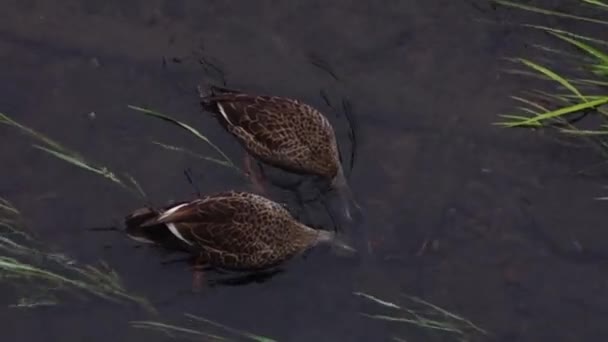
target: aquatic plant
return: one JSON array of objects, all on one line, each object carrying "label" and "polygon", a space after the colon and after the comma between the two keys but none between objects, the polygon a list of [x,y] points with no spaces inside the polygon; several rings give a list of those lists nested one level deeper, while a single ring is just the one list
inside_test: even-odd
[{"label": "aquatic plant", "polygon": [[149,116],[157,118],[173,124],[183,129],[204,142],[208,145],[220,155],[221,159],[201,155],[184,148],[165,144],[153,141],[153,143],[166,149],[181,152],[197,158],[206,160],[218,164],[222,166],[231,168],[242,174],[242,172],[222,150],[204,135],[194,128],[165,114],[153,110],[132,105],[128,105],[129,108]]},{"label": "aquatic plant", "polygon": [[[213,341],[232,341],[234,337],[219,334],[228,334],[239,337],[258,342],[275,342],[274,339],[244,331],[192,314],[186,313],[185,316],[193,323],[197,323],[197,327],[182,327],[172,324],[155,321],[134,321],[130,322],[131,326],[135,328],[146,329],[161,332],[172,338],[180,338],[199,339],[203,337]],[[222,332],[210,333],[201,329],[214,330],[219,330]]]},{"label": "aquatic plant", "polygon": [[11,118],[6,114],[0,113],[0,124],[3,124],[14,127],[38,141],[38,143],[33,144],[33,147],[43,151],[54,157],[59,159],[79,168],[93,173],[113,182],[121,187],[138,196],[145,197],[143,190],[137,181],[130,175],[125,173],[123,176],[119,176],[115,173],[111,171],[106,167],[100,166],[86,159],[78,153],[67,148],[41,133],[29,127],[25,126]]},{"label": "aquatic plant", "polygon": [[[11,307],[33,307],[57,304],[56,293],[62,292],[69,293],[82,292],[113,301],[130,301],[135,302],[150,310],[155,310],[145,299],[128,293],[121,283],[119,276],[104,263],[99,266],[82,265],[63,254],[48,252],[40,242],[24,231],[18,223],[19,212],[6,200],[0,198],[0,282],[8,284],[20,289],[27,288],[18,285],[28,284],[28,293]],[[89,160],[45,135],[16,121],[4,113],[0,113],[0,123],[17,129],[35,140],[33,147],[67,163],[106,179],[133,194],[144,199],[145,193],[137,181],[129,173],[118,174],[105,167]],[[206,137],[194,128],[163,114],[145,108],[130,106],[130,108],[172,123],[186,130],[211,146],[220,154],[221,159],[203,156],[181,147],[155,142],[154,143],[166,149],[183,153],[240,171],[224,153]]]},{"label": "aquatic plant", "polygon": [[[460,340],[464,340],[469,336],[475,333],[485,335],[489,334],[485,330],[466,319],[419,298],[414,296],[402,295],[402,298],[408,301],[407,305],[394,303],[365,292],[353,292],[354,295],[372,303],[377,304],[390,311],[390,313],[378,314],[360,313],[365,317],[376,320],[390,322],[407,324],[427,330],[450,334],[456,337]],[[399,336],[393,339],[399,341]]]},{"label": "aquatic plant", "polygon": [[148,301],[142,297],[129,293],[124,287],[118,275],[106,264],[102,262],[99,266],[81,264],[75,260],[63,254],[51,252],[30,233],[25,230],[20,212],[7,200],[0,197],[0,283],[12,286],[25,296],[10,307],[29,308],[40,306],[56,305],[60,294],[89,294],[107,300],[115,302],[133,302],[151,311],[155,311]]},{"label": "aquatic plant", "polygon": [[[506,70],[511,73],[550,81],[553,87],[548,90],[538,89],[529,89],[511,98],[519,103],[516,114],[500,115],[504,120],[496,124],[507,127],[519,127],[550,128],[571,136],[583,137],[601,147],[600,151],[608,156],[608,143],[604,137],[608,132],[608,41],[554,27],[529,24],[522,24],[527,28],[543,32],[554,38],[561,48],[550,47],[540,44],[531,45],[549,56],[543,63],[526,58],[509,58],[508,60],[525,68]],[[495,3],[511,8],[543,15],[584,22],[593,25],[608,26],[608,20],[584,16],[542,8],[516,1],[491,0]],[[598,16],[608,17],[608,3],[602,0],[579,0],[579,4],[597,9]],[[590,125],[581,119],[593,114],[598,119]],[[573,63],[574,68],[566,68]]]},{"label": "aquatic plant", "polygon": [[[77,167],[100,176],[118,185],[122,188],[139,197],[145,198],[145,193],[139,183],[130,174],[126,173],[119,175],[105,167],[86,159],[78,153],[62,145],[56,141],[37,131],[20,123],[3,113],[0,113],[0,124],[3,124],[14,127],[38,141],[33,147],[43,151],[50,155]],[[130,105],[129,108],[147,115],[158,118],[178,126],[187,131],[213,148],[221,157],[221,159],[201,155],[185,148],[154,141],[152,143],[165,149],[186,154],[192,157],[212,162],[222,166],[231,168],[241,175],[245,175],[219,147],[212,143],[209,139],[194,128],[167,115],[145,108]]]}]

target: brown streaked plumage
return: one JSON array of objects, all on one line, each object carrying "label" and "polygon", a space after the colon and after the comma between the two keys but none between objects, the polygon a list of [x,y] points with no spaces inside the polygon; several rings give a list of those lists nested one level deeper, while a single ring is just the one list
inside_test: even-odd
[{"label": "brown streaked plumage", "polygon": [[[252,270],[272,267],[320,243],[331,243],[340,247],[351,248],[334,240],[334,233],[313,229],[295,220],[288,211],[279,204],[256,194],[230,191],[207,196],[190,202],[185,202],[165,208],[161,211],[144,208],[137,210],[125,219],[128,232],[136,236],[161,236],[172,235],[174,243],[179,242],[182,246],[198,254],[201,262],[214,267],[237,270]],[[158,243],[158,238],[150,240]]]},{"label": "brown streaked plumage", "polygon": [[211,87],[211,93],[205,96],[199,87],[203,108],[215,114],[224,127],[235,137],[251,155],[268,164],[295,173],[317,175],[331,182],[331,186],[339,191],[345,204],[345,214],[350,219],[350,204],[358,208],[353,200],[342,169],[336,137],[332,126],[326,117],[315,108],[298,100],[284,97],[246,94],[240,91],[217,87]]}]

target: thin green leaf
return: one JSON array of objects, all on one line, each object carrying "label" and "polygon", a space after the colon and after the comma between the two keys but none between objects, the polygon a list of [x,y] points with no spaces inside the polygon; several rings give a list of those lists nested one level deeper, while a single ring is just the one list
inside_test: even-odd
[{"label": "thin green leaf", "polygon": [[[41,142],[45,145],[34,144],[33,147],[43,151],[57,158],[75,166],[104,177],[119,185],[125,189],[136,195],[140,195],[144,191],[138,185],[134,188],[127,186],[125,182],[117,177],[116,175],[105,167],[96,166],[86,160],[79,154],[66,148],[57,142],[34,130],[21,124],[10,118],[7,115],[0,113],[0,123],[7,124],[17,128]],[[129,176],[132,182],[135,180]]]},{"label": "thin green leaf", "polygon": [[597,136],[602,135],[608,135],[608,130],[601,131],[599,130],[590,130],[570,129],[560,129],[560,132],[573,135]]},{"label": "thin green leaf", "polygon": [[132,109],[154,117],[167,121],[176,125],[186,130],[198,138],[205,142],[214,149],[217,153],[221,155],[224,160],[231,166],[236,168],[231,160],[221,149],[211,142],[208,138],[203,135],[196,129],[188,125],[170,117],[166,115],[152,110],[132,105],[127,106]]},{"label": "thin green leaf", "polygon": [[[575,84],[588,85],[593,86],[597,86],[608,87],[608,81],[604,81],[596,80],[581,78],[577,78],[570,81],[571,82]],[[587,95],[584,96],[587,97]]]},{"label": "thin green leaf", "polygon": [[15,215],[19,215],[19,211],[7,200],[4,199],[0,197],[0,209],[6,211],[7,211]]},{"label": "thin green leaf", "polygon": [[[599,76],[608,76],[608,65],[596,65],[592,67],[593,69],[594,74],[598,75]],[[601,85],[606,85],[608,82],[600,82]]]},{"label": "thin green leaf", "polygon": [[152,143],[163,148],[167,150],[183,153],[195,158],[204,160],[219,164],[219,165],[227,167],[234,167],[229,162],[211,157],[205,156],[199,154],[182,147],[167,144],[156,141],[152,141]]},{"label": "thin green leaf", "polygon": [[549,69],[545,67],[535,63],[523,58],[519,58],[518,60],[527,66],[545,75],[555,81],[559,83],[579,97],[583,101],[587,101],[585,97],[581,94],[579,90],[575,87],[567,80],[561,76]]},{"label": "thin green leaf", "polygon": [[380,299],[370,294],[369,294],[362,292],[354,292],[352,293],[356,296],[362,297],[369,300],[381,305],[391,308],[396,309],[402,309],[399,305]]},{"label": "thin green leaf", "polygon": [[579,54],[565,52],[565,51],[550,47],[538,44],[531,44],[531,46],[539,50],[553,54],[562,56],[567,57],[571,59],[578,60],[584,59],[587,57],[584,57]]},{"label": "thin green leaf", "polygon": [[540,110],[544,112],[548,112],[549,110],[545,107],[536,102],[529,100],[528,99],[516,96],[511,96],[511,98],[515,100],[523,103],[533,107]]},{"label": "thin green leaf", "polygon": [[[508,127],[510,127],[516,123],[523,122],[527,122],[530,118],[531,117],[512,115],[497,115],[500,117],[508,120],[509,121],[497,122],[493,125]],[[538,123],[531,123],[525,126],[536,127],[542,127],[542,124]]]},{"label": "thin green leaf", "polygon": [[548,32],[557,33],[581,40],[587,41],[602,45],[608,45],[608,41],[582,35],[568,31],[549,27],[540,25],[524,24],[523,26]]},{"label": "thin green leaf", "polygon": [[136,328],[140,328],[161,331],[169,336],[173,337],[172,333],[191,334],[191,335],[204,336],[210,338],[214,340],[222,341],[226,341],[227,339],[221,336],[215,335],[192,329],[185,328],[181,327],[160,322],[148,321],[131,321],[130,325]]},{"label": "thin green leaf", "polygon": [[577,100],[580,98],[576,95],[570,95],[570,97],[566,97],[566,94],[551,93],[538,89],[534,89],[531,93],[540,98],[547,100],[553,104],[564,105],[571,105],[573,100]]},{"label": "thin green leaf", "polygon": [[586,52],[590,55],[594,57],[601,62],[608,65],[608,55],[597,49],[593,47],[578,40],[571,38],[559,33],[549,32],[554,36],[559,38],[573,45]]},{"label": "thin green leaf", "polygon": [[187,313],[186,316],[194,320],[206,323],[223,329],[231,332],[248,338],[258,342],[276,342],[275,340],[270,338],[254,334],[249,332],[236,329],[216,322],[205,318]]},{"label": "thin green leaf", "polygon": [[9,125],[17,128],[23,132],[41,141],[45,144],[49,146],[58,151],[61,151],[67,154],[71,154],[76,156],[77,154],[67,150],[67,149],[58,143],[42,134],[36,131],[17,122],[6,115],[7,114],[0,113],[0,123]]},{"label": "thin green leaf", "polygon": [[426,322],[418,319],[412,319],[401,317],[397,317],[385,315],[374,315],[363,313],[360,314],[364,316],[373,319],[394,322],[407,323],[412,324],[426,328],[444,331],[461,334],[464,333],[459,329],[446,324],[446,325],[435,323],[431,321]]},{"label": "thin green leaf", "polygon": [[521,106],[516,107],[516,108],[525,113],[532,114],[530,115],[534,116],[541,114],[539,112],[529,108]]},{"label": "thin green leaf", "polygon": [[601,8],[608,10],[608,4],[603,2],[604,1],[596,0],[580,0],[582,1],[593,5],[598,6]]},{"label": "thin green leaf", "polygon": [[134,189],[138,192],[141,197],[142,198],[146,198],[147,196],[145,192],[141,186],[136,180],[134,177],[127,173],[125,175],[129,181],[130,181],[133,186],[133,190]]},{"label": "thin green leaf", "polygon": [[[570,94],[558,94],[555,96],[559,96],[561,98],[569,100],[575,100],[579,98],[575,96]],[[592,95],[585,95],[587,99],[591,101],[601,99],[605,97],[606,96]]]},{"label": "thin green leaf", "polygon": [[94,167],[89,165],[81,160],[69,155],[67,155],[61,152],[52,150],[42,146],[38,145],[33,145],[33,147],[41,150],[52,155],[73,165],[89,171],[95,173],[99,175],[105,176],[102,171]]},{"label": "thin green leaf", "polygon": [[516,2],[503,0],[493,0],[493,1],[502,5],[523,10],[531,12],[537,13],[576,20],[603,25],[608,25],[608,21],[587,17],[580,16],[541,8]]},{"label": "thin green leaf", "polygon": [[536,125],[545,120],[554,119],[564,115],[576,112],[587,109],[594,108],[603,104],[608,103],[608,96],[601,99],[596,100],[565,107],[549,112],[538,115],[538,116],[517,122],[507,122],[503,125],[510,127],[523,126]]},{"label": "thin green leaf", "polygon": [[487,332],[476,325],[469,320],[448,311],[440,307],[422,299],[414,296],[405,296],[415,302],[427,306],[440,313],[455,320],[463,322],[467,325],[471,327],[475,330],[484,334],[487,334]]}]

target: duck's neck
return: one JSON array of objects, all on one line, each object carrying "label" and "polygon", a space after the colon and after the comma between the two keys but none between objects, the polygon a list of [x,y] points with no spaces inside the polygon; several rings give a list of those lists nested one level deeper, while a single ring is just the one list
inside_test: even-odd
[{"label": "duck's neck", "polygon": [[334,237],[334,233],[329,231],[323,230],[317,230],[316,232],[316,236],[315,245],[322,244],[327,244],[332,242]]},{"label": "duck's neck", "polygon": [[299,238],[297,239],[297,243],[299,249],[308,249],[313,247],[319,244],[325,244],[330,242],[333,236],[332,232],[325,231],[312,228],[302,223],[296,223],[299,227]]},{"label": "duck's neck", "polygon": [[331,183],[331,187],[335,189],[340,189],[348,186],[344,173],[342,166],[339,164],[338,170]]},{"label": "duck's neck", "polygon": [[331,185],[333,189],[337,192],[341,203],[341,209],[340,211],[345,219],[349,222],[353,221],[354,217],[361,217],[361,209],[355,199],[353,195],[349,185],[344,175],[341,165],[338,172],[332,181]]}]

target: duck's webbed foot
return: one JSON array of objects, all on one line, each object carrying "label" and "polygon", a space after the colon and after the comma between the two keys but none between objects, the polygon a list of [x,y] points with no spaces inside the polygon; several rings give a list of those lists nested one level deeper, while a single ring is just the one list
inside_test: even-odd
[{"label": "duck's webbed foot", "polygon": [[204,271],[207,265],[206,266],[205,260],[201,254],[197,259],[193,268],[193,273],[192,292],[198,293],[202,291],[205,281]]},{"label": "duck's webbed foot", "polygon": [[266,195],[266,190],[263,184],[265,180],[265,178],[261,172],[256,171],[255,161],[253,161],[251,156],[247,153],[245,154],[244,163],[245,171],[252,185],[253,191],[261,195]]}]

